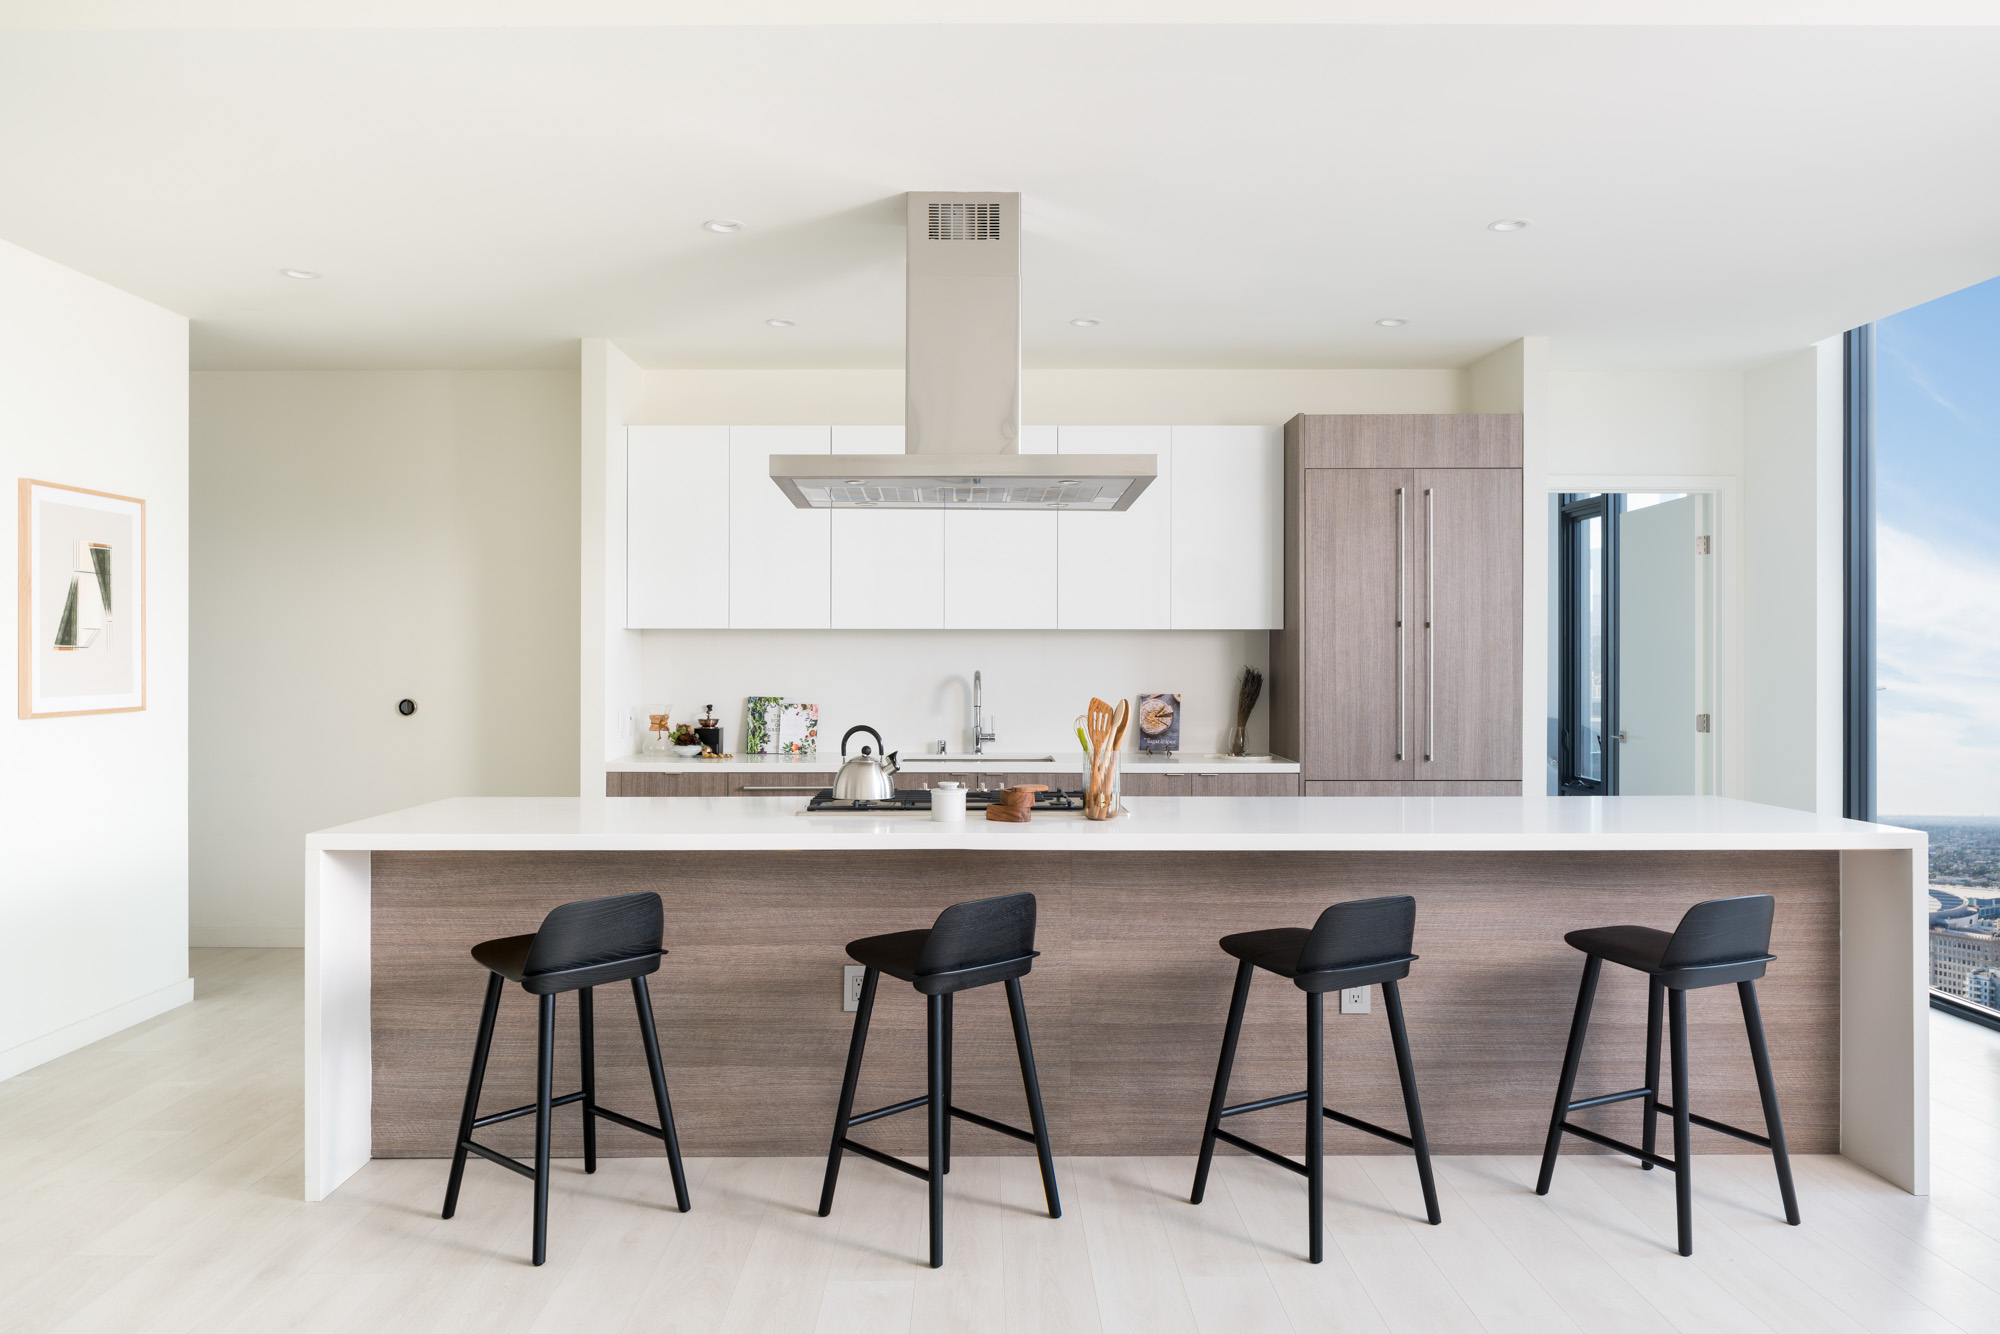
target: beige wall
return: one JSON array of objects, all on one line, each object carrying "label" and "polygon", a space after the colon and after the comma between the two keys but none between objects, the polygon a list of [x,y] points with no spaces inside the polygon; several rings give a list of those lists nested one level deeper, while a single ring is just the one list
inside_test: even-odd
[{"label": "beige wall", "polygon": [[146,709],[137,712],[31,719],[16,718],[17,622],[12,595],[0,620],[0,673],[5,673],[5,713],[0,715],[0,933],[7,961],[0,971],[0,1080],[190,1000],[187,960],[188,844],[188,547],[187,322],[185,318],[0,241],[0,474],[8,488],[0,506],[0,555],[11,591],[17,554],[16,479],[27,478],[136,497],[146,501]]},{"label": "beige wall", "polygon": [[[578,700],[579,398],[575,371],[481,372],[204,372],[191,377],[193,554],[192,937],[196,944],[300,945],[302,840],[310,830],[453,795],[567,794],[574,790]],[[407,696],[420,707],[407,719],[394,706]]]}]

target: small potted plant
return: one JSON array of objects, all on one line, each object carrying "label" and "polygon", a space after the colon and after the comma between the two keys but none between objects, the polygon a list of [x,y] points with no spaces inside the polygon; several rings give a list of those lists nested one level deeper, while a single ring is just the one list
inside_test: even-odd
[{"label": "small potted plant", "polygon": [[676,754],[684,758],[692,758],[700,755],[704,749],[691,724],[683,723],[676,726],[673,732],[673,748]]}]

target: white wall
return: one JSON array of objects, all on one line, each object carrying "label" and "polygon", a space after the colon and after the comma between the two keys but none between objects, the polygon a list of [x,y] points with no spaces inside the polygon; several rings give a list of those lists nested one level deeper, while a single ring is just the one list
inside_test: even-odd
[{"label": "white wall", "polygon": [[[821,755],[837,755],[841,734],[858,722],[876,727],[889,748],[912,756],[944,738],[953,752],[970,751],[972,673],[981,671],[985,712],[998,738],[987,747],[998,752],[1047,751],[1062,759],[1080,755],[1072,724],[1094,695],[1114,702],[1146,691],[1182,694],[1182,754],[1224,751],[1234,716],[1238,680],[1245,665],[1269,670],[1269,632],[1201,631],[713,631],[645,631],[642,702],[649,712],[671,711],[676,721],[693,721],[704,704],[715,704],[731,748],[740,751],[744,731],[743,702],[746,694],[780,695],[819,705]],[[1268,694],[1253,714],[1248,743],[1254,753],[1268,746]],[[1128,730],[1126,750],[1137,749],[1137,728]]]},{"label": "white wall", "polygon": [[[312,830],[452,795],[566,795],[574,790],[578,688],[578,381],[575,371],[207,372],[192,376],[194,566],[193,935],[198,944],[301,945],[303,836]],[[405,696],[419,705],[406,719],[394,707]]]},{"label": "white wall", "polygon": [[[0,241],[0,470],[9,492],[0,508],[0,558],[15,566],[18,548],[15,478],[32,478],[145,499],[147,707],[141,712],[21,720],[10,706],[0,728],[0,936],[7,944],[0,976],[0,1078],[8,1077],[192,999],[188,968],[188,540],[187,321],[181,317]],[[17,619],[10,600],[2,631],[9,700],[16,694]]]},{"label": "white wall", "polygon": [[1838,811],[1841,791],[1841,554],[1842,544],[1841,403],[1841,348],[1837,338],[1789,355],[1745,377],[1745,634],[1746,798],[1799,809]]},{"label": "white wall", "polygon": [[579,697],[577,792],[586,796],[603,794],[603,761],[635,751],[639,741],[636,712],[640,694],[640,635],[626,628],[626,425],[644,420],[642,405],[648,382],[637,364],[606,339],[582,339],[580,380],[579,611],[582,626],[581,683]]}]

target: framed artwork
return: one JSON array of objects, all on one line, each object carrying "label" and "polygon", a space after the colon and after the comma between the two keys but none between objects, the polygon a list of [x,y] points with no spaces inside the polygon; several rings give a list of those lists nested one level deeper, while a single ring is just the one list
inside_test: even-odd
[{"label": "framed artwork", "polygon": [[142,710],[146,707],[145,617],[145,503],[139,499],[30,479],[19,480],[18,623],[18,714],[23,719]]}]

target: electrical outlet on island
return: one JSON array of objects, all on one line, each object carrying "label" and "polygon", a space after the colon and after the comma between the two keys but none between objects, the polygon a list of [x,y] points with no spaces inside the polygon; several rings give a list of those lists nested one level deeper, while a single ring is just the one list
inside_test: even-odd
[{"label": "electrical outlet on island", "polygon": [[857,1012],[866,968],[861,965],[843,965],[843,996],[842,1009],[847,1012]]},{"label": "electrical outlet on island", "polygon": [[1344,989],[1340,994],[1340,1014],[1367,1014],[1371,1012],[1371,986]]}]

